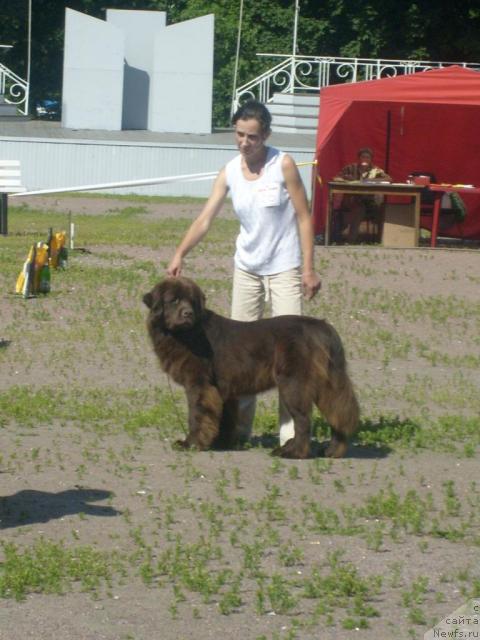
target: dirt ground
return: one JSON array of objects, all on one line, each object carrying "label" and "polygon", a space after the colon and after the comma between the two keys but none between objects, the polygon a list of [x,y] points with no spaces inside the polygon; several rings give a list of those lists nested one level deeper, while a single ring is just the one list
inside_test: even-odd
[{"label": "dirt ground", "polygon": [[[429,443],[373,447],[354,441],[344,460],[276,461],[268,455],[276,434],[260,421],[255,427],[255,446],[239,452],[178,453],[170,446],[183,427],[185,408],[181,389],[172,389],[159,368],[145,334],[141,291],[125,291],[122,301],[126,335],[121,335],[106,306],[98,309],[98,331],[108,342],[84,342],[79,325],[77,343],[56,345],[71,364],[59,366],[39,339],[32,342],[28,323],[48,319],[49,330],[64,335],[90,311],[77,307],[74,280],[63,283],[54,314],[48,299],[32,301],[25,318],[20,301],[5,289],[0,295],[0,403],[12,390],[25,399],[0,422],[0,541],[26,550],[44,538],[65,546],[86,545],[122,556],[124,566],[93,593],[67,584],[63,594],[28,593],[25,600],[0,599],[0,640],[154,640],[242,638],[277,640],[421,638],[430,626],[473,597],[480,597],[479,534],[480,484],[478,435],[469,440],[459,426],[451,446],[443,433]],[[343,337],[364,420],[397,422],[399,428],[438,425],[452,417],[465,423],[480,416],[480,306],[480,251],[461,248],[390,250],[370,247],[316,247],[316,266],[324,281],[319,298],[305,305],[305,314],[328,318]],[[173,559],[176,545],[191,548],[200,541],[206,550],[215,549],[204,580],[223,569],[240,578],[239,599],[225,614],[219,593],[205,594],[160,571],[147,581],[144,566],[154,566],[164,553]],[[379,614],[368,618],[366,630],[358,622],[364,615],[354,610],[353,595],[334,591],[335,606],[326,587],[315,598],[302,595],[316,567],[336,575],[335,553],[360,579],[381,578],[381,585],[369,600]],[[148,407],[153,392],[170,407],[166,429],[145,429],[134,438],[126,429],[100,429],[94,423],[103,403],[108,404],[109,390],[128,407],[144,396]],[[228,314],[231,254],[197,252],[188,260],[187,275],[205,280],[207,299],[216,310]],[[86,254],[72,253],[70,262],[91,269],[109,259],[114,266],[130,259],[153,264],[161,275],[172,247],[136,248],[107,246],[90,243]],[[351,514],[373,496],[400,495],[399,510],[410,491],[429,513],[421,531],[415,531],[413,516],[403,524],[390,514]],[[124,199],[63,197],[23,200],[30,207],[97,216],[127,206]],[[28,422],[29,402],[35,412],[38,395],[45,389],[55,406],[76,402],[67,389],[75,387],[82,402],[91,393],[92,414],[72,419],[67,406],[51,421],[48,412],[31,427]],[[198,213],[200,204],[143,203],[145,219],[190,218]],[[292,606],[277,604],[269,588],[280,575],[296,601]],[[272,392],[261,401],[267,414],[276,401]],[[256,548],[260,555],[254,561],[264,576],[245,560]],[[278,560],[287,548],[291,553],[291,562]],[[262,587],[268,596],[263,607],[258,604]],[[430,525],[434,518],[440,522],[436,535]],[[199,568],[193,564],[186,569],[192,575]],[[223,217],[233,217],[227,206]],[[115,342],[108,341],[110,326]]]}]

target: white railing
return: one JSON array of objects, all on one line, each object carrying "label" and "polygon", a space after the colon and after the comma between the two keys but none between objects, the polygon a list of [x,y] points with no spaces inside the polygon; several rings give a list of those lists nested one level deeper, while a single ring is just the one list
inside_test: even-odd
[{"label": "white railing", "polygon": [[19,111],[25,115],[28,115],[29,87],[28,83],[13,72],[4,65],[0,63],[0,95],[3,95],[6,103],[16,106]]},{"label": "white railing", "polygon": [[271,102],[274,93],[293,93],[318,92],[321,88],[334,84],[353,82],[410,74],[421,71],[453,65],[458,65],[480,71],[480,63],[423,61],[333,57],[267,54],[256,54],[261,57],[278,58],[282,59],[276,65],[236,90],[234,98],[233,110],[237,109],[240,104],[247,99],[253,98],[265,103]]}]

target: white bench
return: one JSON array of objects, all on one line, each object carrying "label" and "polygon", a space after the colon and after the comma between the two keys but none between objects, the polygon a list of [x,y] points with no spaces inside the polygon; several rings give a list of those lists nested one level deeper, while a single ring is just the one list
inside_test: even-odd
[{"label": "white bench", "polygon": [[26,190],[21,183],[20,160],[0,160],[0,234],[4,235],[8,235],[8,194],[22,192]]}]

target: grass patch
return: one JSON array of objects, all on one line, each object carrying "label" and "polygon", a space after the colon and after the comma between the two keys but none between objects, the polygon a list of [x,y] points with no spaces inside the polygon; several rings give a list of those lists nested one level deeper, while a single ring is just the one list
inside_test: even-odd
[{"label": "grass patch", "polygon": [[0,394],[0,426],[17,425],[21,428],[38,428],[55,422],[61,425],[73,424],[84,431],[106,434],[123,431],[134,437],[145,431],[157,432],[166,437],[181,430],[184,426],[179,422],[185,419],[182,408],[183,396],[159,389],[146,390],[130,390],[120,393],[115,389],[80,389],[76,388],[54,389],[47,387],[32,391],[22,386],[10,388]]},{"label": "grass patch", "polygon": [[97,592],[102,584],[109,585],[113,575],[123,572],[121,560],[114,554],[98,551],[92,547],[86,546],[69,549],[62,543],[41,539],[30,548],[21,549],[12,543],[0,542],[4,558],[0,565],[0,597],[22,600],[30,593],[61,594],[67,589],[72,589],[74,584],[78,584],[83,591]]},{"label": "grass patch", "polygon": [[[128,207],[118,211],[114,210],[101,215],[74,214],[73,219],[76,231],[75,246],[110,245],[123,245],[149,247],[155,250],[163,246],[175,247],[179,242],[191,223],[190,218],[175,218],[149,219],[143,207]],[[48,228],[61,229],[68,229],[68,212],[62,213],[40,211],[24,207],[11,207],[9,218],[9,234],[8,246],[17,250],[23,249],[26,254],[30,245],[34,242],[47,236]],[[211,249],[228,238],[233,241],[238,232],[238,223],[234,220],[218,218],[203,242],[203,247]]]}]

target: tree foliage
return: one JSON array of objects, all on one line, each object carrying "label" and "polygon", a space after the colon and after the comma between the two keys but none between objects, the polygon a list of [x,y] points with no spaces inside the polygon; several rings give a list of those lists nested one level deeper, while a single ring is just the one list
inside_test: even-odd
[{"label": "tree foliage", "polygon": [[[298,30],[298,54],[311,55],[480,62],[480,0],[452,0],[448,3],[435,3],[431,0],[346,0],[301,0]],[[33,0],[31,91],[32,98],[61,95],[65,6],[104,20],[106,8],[167,11],[168,25],[210,13],[215,15],[214,106],[214,125],[224,125],[228,123],[232,95],[240,0]],[[237,87],[278,62],[275,58],[257,57],[257,53],[292,54],[295,0],[244,0],[244,8]],[[2,23],[0,43],[14,45],[10,51],[0,50],[0,60],[19,75],[26,77],[28,0],[0,0]]]}]

